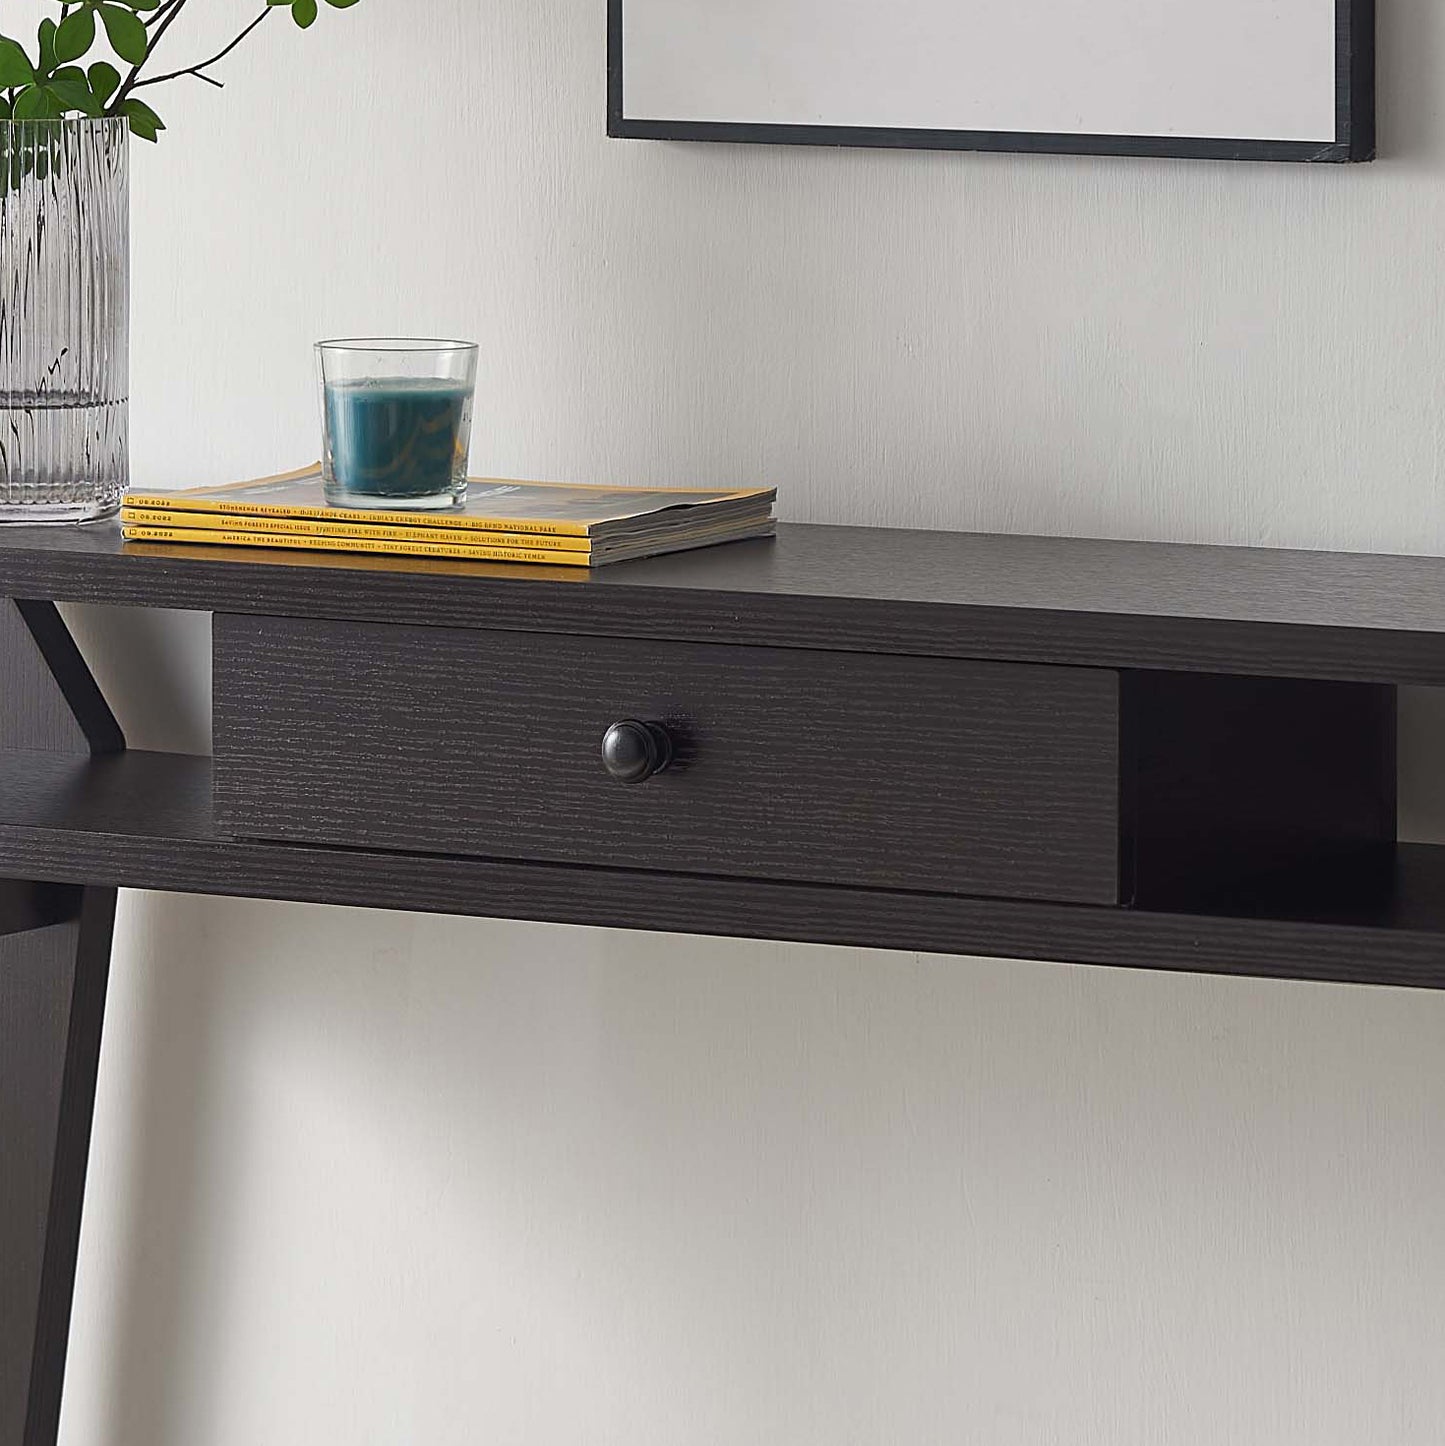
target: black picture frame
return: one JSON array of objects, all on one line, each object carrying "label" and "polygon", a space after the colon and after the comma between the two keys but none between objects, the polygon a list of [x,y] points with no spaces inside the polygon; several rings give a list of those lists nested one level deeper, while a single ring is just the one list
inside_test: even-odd
[{"label": "black picture frame", "polygon": [[626,114],[623,31],[623,0],[608,0],[608,136],[621,138],[739,143],[1235,160],[1340,163],[1375,159],[1375,0],[1336,0],[1336,133],[1332,142],[1164,136],[887,128],[716,122],[631,117]]}]

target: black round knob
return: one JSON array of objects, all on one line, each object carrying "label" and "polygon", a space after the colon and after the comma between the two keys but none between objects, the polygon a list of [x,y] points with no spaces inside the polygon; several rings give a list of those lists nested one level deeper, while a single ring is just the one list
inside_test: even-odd
[{"label": "black round knob", "polygon": [[673,753],[671,740],[663,725],[625,718],[607,729],[602,741],[602,760],[607,772],[614,780],[624,783],[639,783],[668,767]]}]

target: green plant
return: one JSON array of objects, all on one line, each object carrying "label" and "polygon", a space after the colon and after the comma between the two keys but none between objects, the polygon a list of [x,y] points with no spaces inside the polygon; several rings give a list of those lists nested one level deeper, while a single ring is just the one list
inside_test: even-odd
[{"label": "green plant", "polygon": [[[153,142],[165,127],[157,113],[134,92],[188,75],[218,87],[223,83],[208,73],[279,8],[288,8],[296,25],[307,29],[318,17],[318,0],[265,0],[265,8],[229,44],[207,59],[158,75],[145,70],[170,27],[190,0],[57,0],[59,17],[41,19],[33,58],[14,38],[0,34],[0,120],[56,120],[68,115],[127,117],[131,132]],[[116,62],[99,57],[84,67],[81,63],[102,35]],[[334,8],[348,8],[358,0],[324,0]]]}]

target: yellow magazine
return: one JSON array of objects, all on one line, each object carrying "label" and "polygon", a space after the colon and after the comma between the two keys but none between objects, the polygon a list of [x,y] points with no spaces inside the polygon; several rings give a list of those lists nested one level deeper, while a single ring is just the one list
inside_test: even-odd
[{"label": "yellow magazine", "polygon": [[[406,538],[393,540],[210,527],[158,526],[123,521],[121,534],[126,541],[156,543],[292,549],[588,567],[751,538],[771,536],[775,530],[774,519],[765,515],[742,523],[696,528],[667,537],[627,538],[576,547],[573,539],[536,538],[532,544],[493,545],[473,540],[449,542],[435,541],[429,529],[417,529]],[[176,513],[177,520],[190,514]]]},{"label": "yellow magazine", "polygon": [[590,551],[561,548],[544,549],[419,541],[385,541],[361,538],[271,533],[263,535],[249,532],[124,524],[121,531],[125,541],[195,544],[330,551],[590,567]]},{"label": "yellow magazine", "polygon": [[776,488],[735,489],[630,488],[588,484],[559,484],[472,479],[466,501],[459,507],[428,511],[390,507],[380,498],[376,508],[334,507],[327,505],[318,464],[290,473],[255,481],[169,492],[131,491],[124,499],[126,508],[180,514],[191,512],[311,520],[412,529],[435,526],[453,530],[520,533],[600,539],[664,534],[764,512],[775,498]]},{"label": "yellow magazine", "polygon": [[579,536],[455,529],[434,524],[422,526],[377,525],[367,521],[357,521],[344,509],[333,509],[335,516],[322,519],[258,516],[126,505],[121,509],[121,522],[128,527],[138,526],[232,531],[256,534],[255,545],[265,545],[265,538],[273,534],[360,539],[389,542],[415,541],[466,546],[541,547],[587,552],[591,545],[588,538]]}]

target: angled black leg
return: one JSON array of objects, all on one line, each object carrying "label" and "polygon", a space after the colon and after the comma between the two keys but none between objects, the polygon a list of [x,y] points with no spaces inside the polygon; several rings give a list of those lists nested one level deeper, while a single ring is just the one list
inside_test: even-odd
[{"label": "angled black leg", "polygon": [[[52,1446],[57,1435],[109,960],[115,891],[0,879],[0,1446]],[[59,616],[51,604],[0,600],[0,748],[102,753],[124,748],[123,736]]]}]

